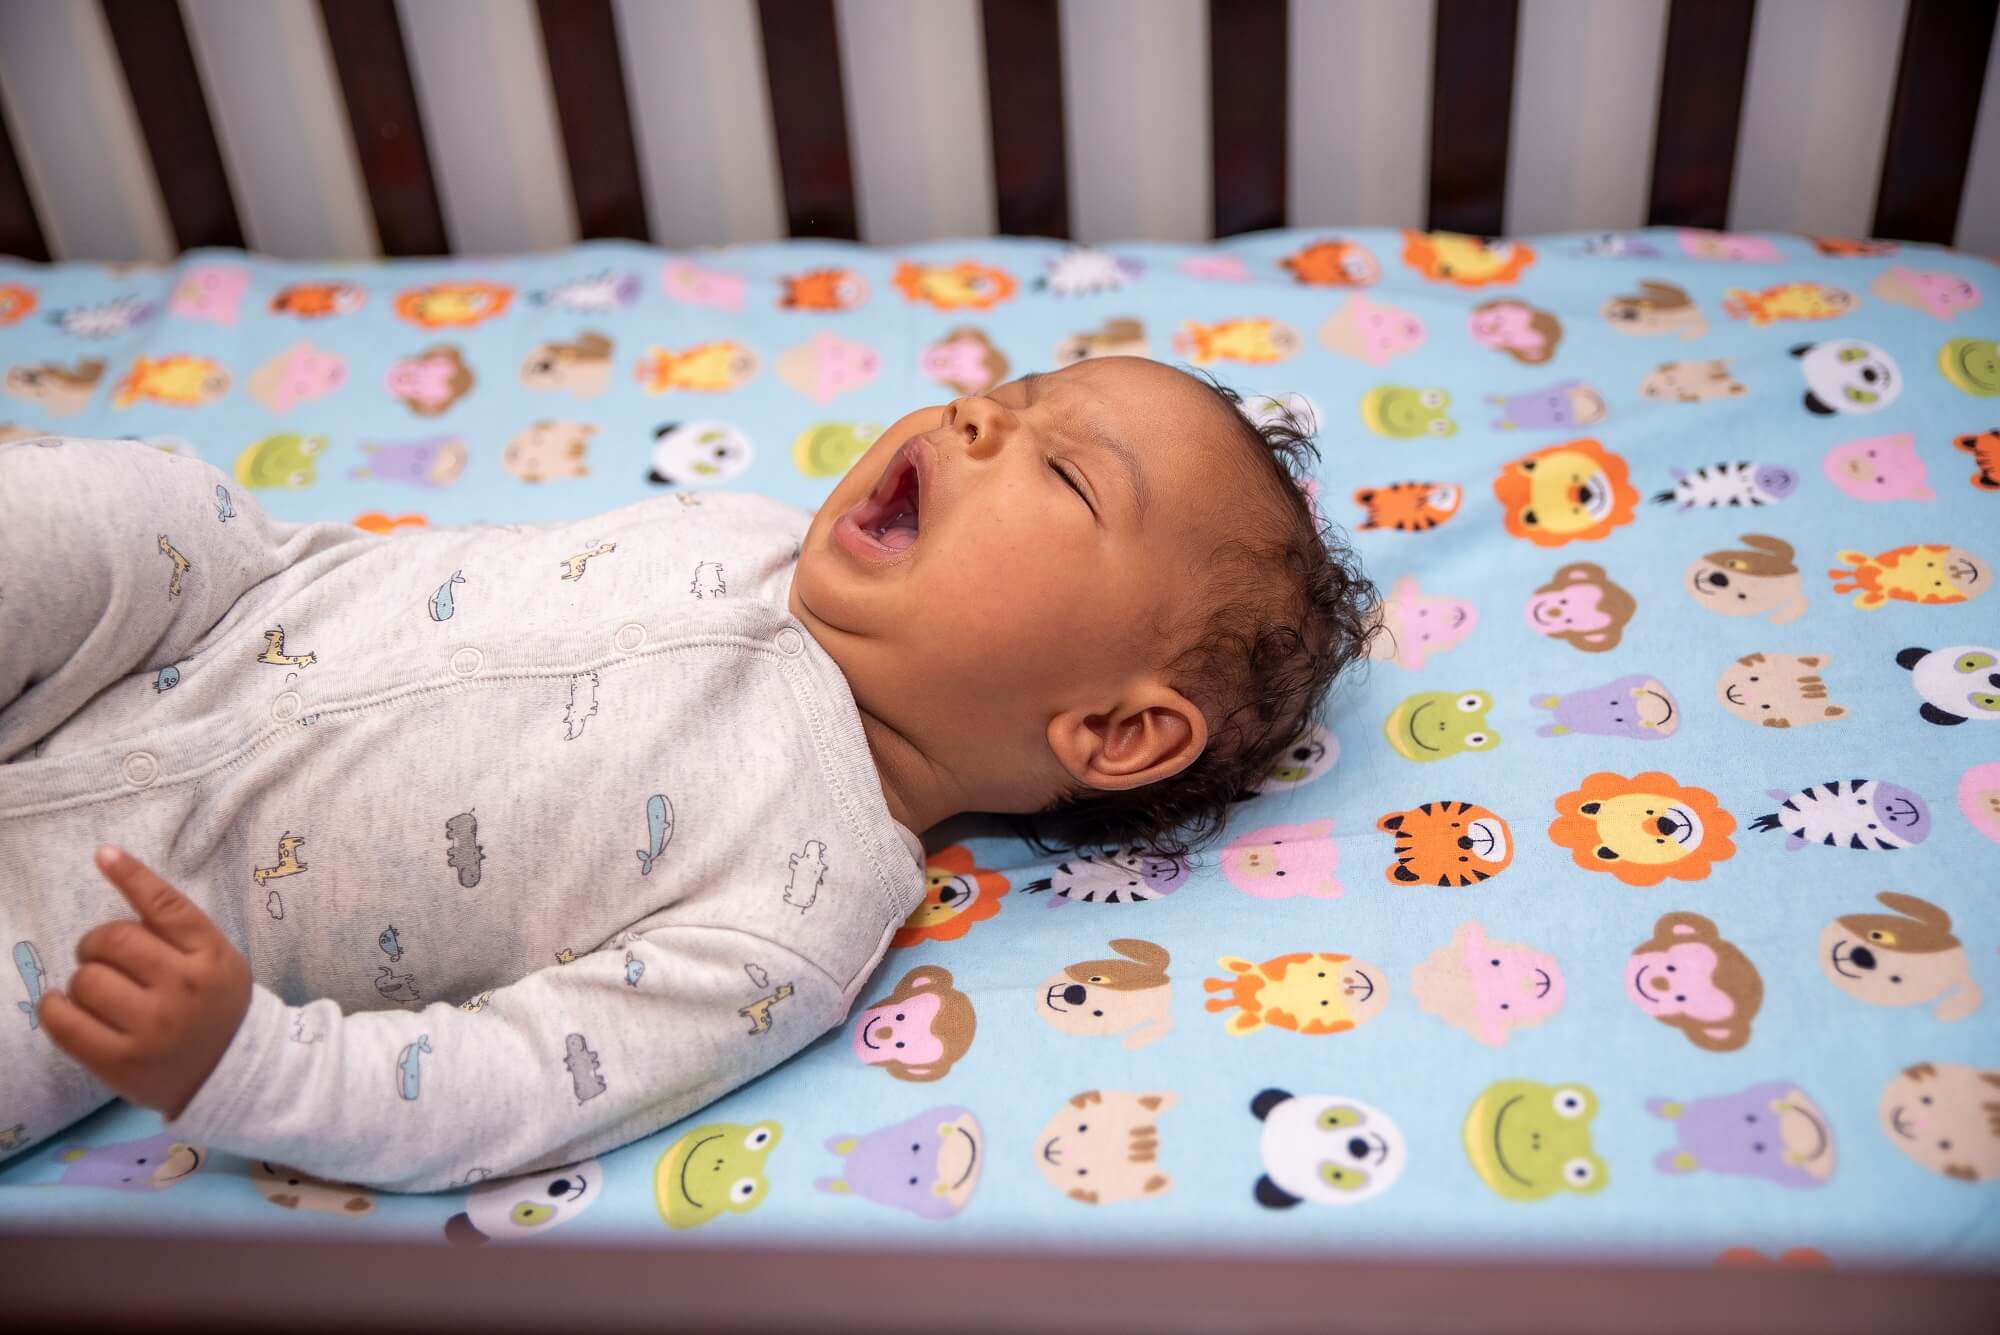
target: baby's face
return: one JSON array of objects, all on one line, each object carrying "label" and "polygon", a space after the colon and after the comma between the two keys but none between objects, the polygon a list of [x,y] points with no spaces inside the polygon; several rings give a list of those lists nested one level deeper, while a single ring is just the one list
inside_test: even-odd
[{"label": "baby's face", "polygon": [[[1185,613],[1195,574],[1220,538],[1255,461],[1231,427],[1229,406],[1181,371],[1140,358],[1110,356],[1005,383],[989,393],[917,409],[893,424],[850,470],[818,511],[802,546],[790,608],[838,661],[861,708],[911,739],[932,762],[1027,790],[1064,780],[1047,737],[1052,719],[1065,711],[1114,711],[1159,681],[1165,655],[1153,632]],[[968,809],[1020,810],[1032,807],[990,805]]]}]

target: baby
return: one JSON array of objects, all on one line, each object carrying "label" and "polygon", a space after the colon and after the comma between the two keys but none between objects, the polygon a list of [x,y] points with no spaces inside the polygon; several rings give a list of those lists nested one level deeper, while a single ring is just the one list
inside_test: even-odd
[{"label": "baby", "polygon": [[26,996],[0,1022],[0,1127],[21,1124],[16,1153],[118,1095],[162,1111],[175,1138],[382,1189],[423,1190],[570,1163],[685,1117],[840,1024],[926,886],[921,831],[958,812],[1011,813],[1037,840],[1184,854],[1219,833],[1229,807],[1309,725],[1336,674],[1366,652],[1375,593],[1299,489],[1311,444],[1289,425],[1253,426],[1230,391],[1162,363],[1111,356],[909,413],[887,430],[813,515],[753,494],[659,495],[583,521],[372,535],[339,523],[279,523],[209,465],[130,442],[40,438],[0,445],[0,850],[0,928]]}]

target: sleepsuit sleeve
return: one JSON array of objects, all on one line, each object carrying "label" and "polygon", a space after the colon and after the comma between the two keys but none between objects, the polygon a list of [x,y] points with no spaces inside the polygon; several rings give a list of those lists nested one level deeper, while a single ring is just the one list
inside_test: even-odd
[{"label": "sleepsuit sleeve", "polygon": [[708,926],[662,926],[534,974],[462,1005],[437,1000],[420,1009],[342,1013],[331,999],[292,1008],[258,985],[244,1021],[213,1073],[168,1130],[181,1137],[336,1180],[404,1192],[461,1186],[474,1168],[496,1177],[568,1164],[631,1141],[678,1119],[789,1056],[845,1017],[846,1001],[836,981],[798,955],[747,932]]}]

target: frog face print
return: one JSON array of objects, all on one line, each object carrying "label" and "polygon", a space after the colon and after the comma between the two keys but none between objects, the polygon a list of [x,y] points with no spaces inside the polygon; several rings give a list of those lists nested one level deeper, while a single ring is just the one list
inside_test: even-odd
[{"label": "frog face print", "polygon": [[668,1146],[655,1167],[655,1202],[663,1220],[675,1230],[703,1226],[723,1213],[745,1214],[761,1203],[768,1189],[764,1163],[781,1138],[781,1127],[772,1121],[755,1124],[713,1123],[694,1128]]},{"label": "frog face print", "polygon": [[1467,1114],[1463,1129],[1466,1154],[1482,1181],[1497,1194],[1510,1201],[1537,1201],[1564,1191],[1588,1195],[1604,1189],[1609,1171],[1592,1146],[1589,1125],[1599,1106],[1593,1091],[1577,1084],[1555,1087],[1531,1080],[1510,1079],[1490,1085]]},{"label": "frog face print", "polygon": [[1395,438],[1412,439],[1428,436],[1449,437],[1457,432],[1456,424],[1447,414],[1452,399],[1448,391],[1438,388],[1416,388],[1401,386],[1381,386],[1371,391],[1362,399],[1360,411],[1364,422],[1374,433]]},{"label": "frog face print", "polygon": [[1439,760],[1455,754],[1490,750],[1499,742],[1499,736],[1487,723],[1486,714],[1492,703],[1489,694],[1477,690],[1464,692],[1433,691],[1413,694],[1398,705],[1385,722],[1384,732],[1391,746],[1406,759],[1422,763]]}]

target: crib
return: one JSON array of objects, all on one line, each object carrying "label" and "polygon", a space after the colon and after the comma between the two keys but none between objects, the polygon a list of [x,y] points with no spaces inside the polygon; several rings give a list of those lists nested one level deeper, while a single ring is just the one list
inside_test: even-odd
[{"label": "crib", "polygon": [[[198,0],[0,1],[0,439],[124,435],[216,463],[276,516],[374,529],[578,518],[654,493],[751,488],[811,510],[888,420],[1027,371],[1120,351],[1202,367],[1246,393],[1246,412],[1309,414],[1323,450],[1311,494],[1381,584],[1389,633],[1304,746],[1241,799],[1226,836],[1198,860],[1045,856],[973,816],[925,833],[937,910],[900,933],[866,1002],[927,966],[979,1017],[940,1075],[871,1066],[839,1030],[692,1118],[579,1166],[411,1198],[328,1184],[203,1148],[198,1171],[160,1178],[157,1114],[116,1103],[69,1129],[11,1128],[31,1147],[0,1165],[0,1290],[22,1327],[119,1321],[216,1327],[642,1328],[1573,1331],[1987,1329],[2000,1305],[2000,1142],[1988,1146],[2000,1058],[2000,604],[1987,594],[1999,548],[2000,121],[1995,0]],[[697,1131],[776,1125],[755,1209],[689,1218],[660,1176]],[[966,1127],[979,1155],[915,1206],[868,1166],[870,1147],[943,1121]],[[1284,1018],[1311,960],[1365,974],[1368,1000],[1323,1032]],[[1102,1191],[1074,1192],[1045,1148],[1086,1113],[1146,1147],[1096,1160]],[[452,363],[437,403],[395,392],[399,367]],[[687,368],[719,341],[750,353],[719,381]],[[213,371],[190,396],[147,371],[178,358]],[[12,943],[11,989],[65,966]],[[1096,1028],[1053,1012],[1069,988],[1113,1011]],[[1370,1131],[1362,1183],[1328,1166],[1355,1133]],[[1667,847],[1615,813],[1665,808]],[[727,438],[721,466],[688,470],[696,438]],[[574,1208],[516,1212],[588,1177]]]}]

